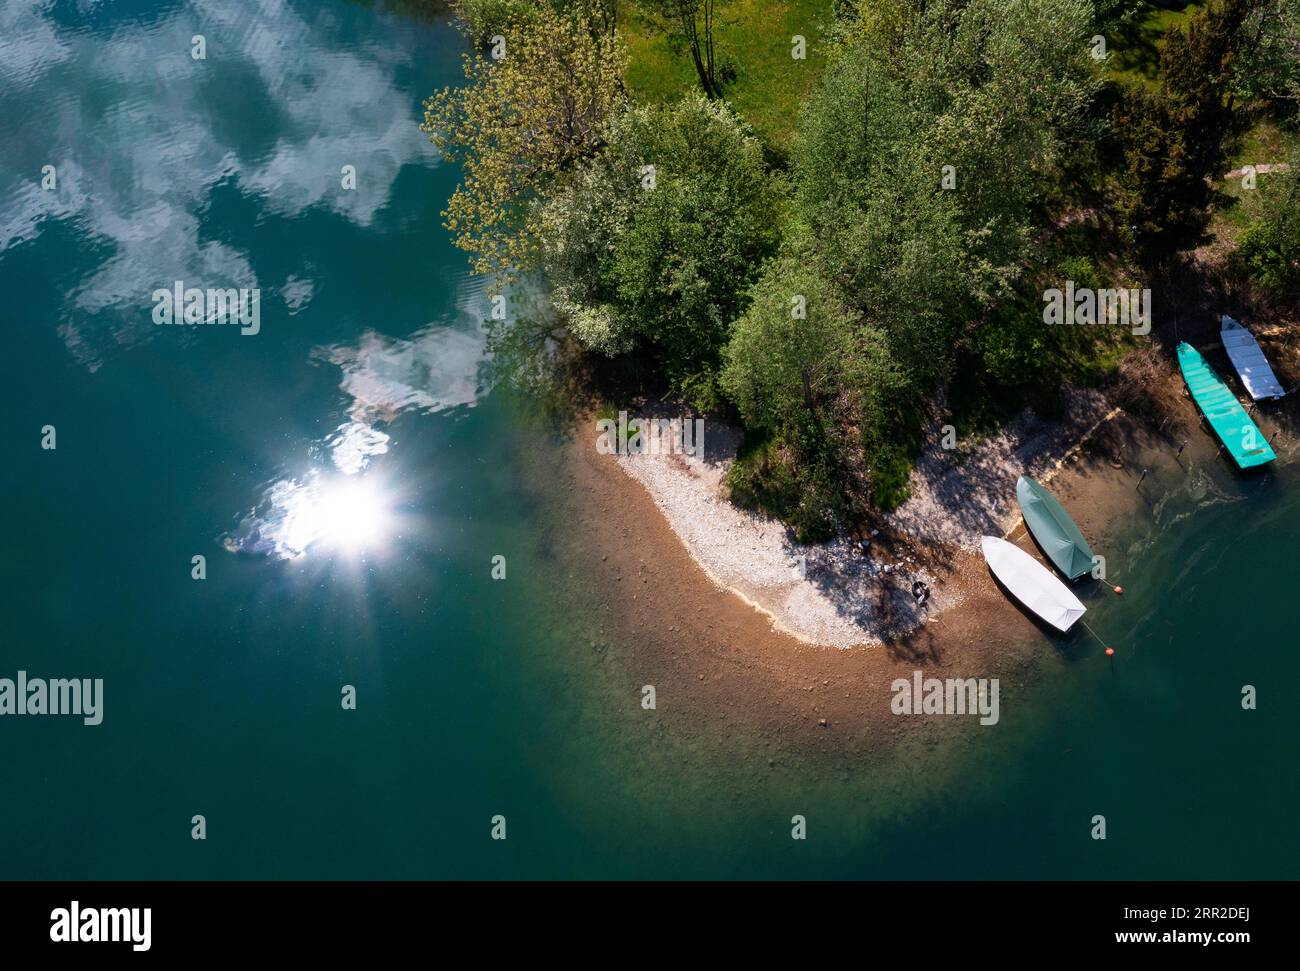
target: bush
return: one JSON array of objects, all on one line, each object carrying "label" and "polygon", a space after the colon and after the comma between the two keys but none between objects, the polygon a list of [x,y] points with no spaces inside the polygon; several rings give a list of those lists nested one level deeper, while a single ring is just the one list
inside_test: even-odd
[{"label": "bush", "polygon": [[883,336],[847,308],[841,294],[818,270],[807,253],[789,253],[771,262],[749,293],[749,308],[735,323],[726,352],[721,384],[750,427],[764,428],[789,437],[806,420],[819,429],[818,439],[833,450],[858,448],[877,437],[883,426],[889,395],[901,382]]},{"label": "bush", "polygon": [[779,438],[771,438],[745,448],[729,470],[726,483],[731,501],[740,506],[756,510],[786,523],[797,542],[805,543],[822,541],[835,535],[854,511],[850,507],[849,496],[834,469],[826,462],[803,463],[795,456],[799,450]]},{"label": "bush", "polygon": [[[893,503],[906,493],[897,484],[898,457],[887,444],[902,382],[883,335],[850,310],[835,286],[820,273],[809,252],[793,251],[772,260],[749,294],[749,308],[736,322],[726,352],[721,384],[749,427],[770,436],[765,445],[738,462],[730,481],[736,499],[783,519],[801,539],[822,538],[865,510],[867,489]],[[869,450],[881,460],[868,471],[864,458]]]},{"label": "bush", "polygon": [[873,450],[868,458],[872,491],[871,496],[873,505],[886,512],[895,509],[910,496],[909,478],[914,465],[908,450],[900,445],[887,445]]},{"label": "bush", "polygon": [[980,327],[975,336],[974,342],[985,375],[995,383],[1006,388],[1018,388],[1035,379],[1042,371],[1043,355],[1047,342],[1047,324],[1029,308],[1014,303]]},{"label": "bush", "polygon": [[1279,218],[1258,221],[1250,225],[1242,235],[1237,256],[1237,263],[1242,273],[1255,282],[1267,288],[1282,289],[1288,288],[1300,281],[1300,220]]}]

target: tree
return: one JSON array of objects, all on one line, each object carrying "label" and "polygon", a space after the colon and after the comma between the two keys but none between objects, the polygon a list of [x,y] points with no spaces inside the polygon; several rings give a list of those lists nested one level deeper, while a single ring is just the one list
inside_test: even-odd
[{"label": "tree", "polygon": [[[1054,165],[1087,133],[1088,110],[1099,81],[1088,47],[1095,10],[1086,0],[873,0],[843,24],[841,47],[802,111],[792,159],[798,243],[768,267],[734,326],[721,382],[750,427],[766,437],[742,455],[728,477],[734,496],[783,516],[802,538],[824,535],[860,510],[860,500],[888,507],[905,497],[919,399],[950,375],[957,352],[1011,294],[1029,262],[1036,221]],[[791,319],[788,300],[802,292],[807,298],[807,319]]]},{"label": "tree", "polygon": [[558,180],[603,148],[605,126],[627,100],[622,77],[627,56],[617,36],[582,13],[560,14],[543,3],[532,20],[504,28],[504,57],[498,61],[481,52],[464,56],[466,86],[440,91],[425,102],[425,120],[421,127],[448,159],[463,162],[463,177],[442,216],[458,247],[468,251],[476,273],[510,276],[534,266],[539,252],[537,217],[540,203]]},{"label": "tree", "polygon": [[1146,258],[1156,262],[1198,242],[1206,224],[1213,190],[1209,180],[1220,175],[1225,159],[1224,142],[1238,124],[1233,89],[1234,65],[1247,37],[1243,29],[1249,15],[1264,0],[1218,0],[1191,17],[1183,31],[1173,27],[1167,34],[1161,56],[1162,87],[1155,93],[1133,88],[1126,91],[1114,117],[1115,129],[1122,134],[1126,160],[1120,211],[1132,241]]},{"label": "tree", "polygon": [[575,333],[592,349],[611,356],[642,346],[654,349],[672,384],[680,391],[694,390],[699,401],[707,400],[722,345],[763,260],[775,250],[778,234],[778,193],[766,170],[761,143],[726,106],[694,94],[669,107],[630,107],[606,129],[604,151],[584,165],[544,211],[544,268],[558,309],[568,318]]},{"label": "tree", "polygon": [[1093,9],[1081,0],[940,0],[919,6],[881,4],[858,22],[802,112],[794,159],[800,213],[811,228],[827,272],[853,307],[888,335],[894,354],[916,388],[943,376],[962,331],[1011,288],[1025,262],[1048,171],[1080,132],[1097,81],[1087,46]]},{"label": "tree", "polygon": [[899,382],[884,336],[864,323],[848,308],[832,284],[822,276],[807,254],[786,254],[772,261],[750,292],[748,310],[736,320],[726,351],[721,384],[749,426],[778,432],[793,429],[795,417],[802,413],[817,427],[833,426],[833,435],[854,427],[861,443],[880,427],[883,404]]},{"label": "tree", "polygon": [[712,100],[722,97],[716,74],[714,39],[715,9],[715,0],[646,0],[646,5],[673,21],[689,49],[704,94]]},{"label": "tree", "polygon": [[818,269],[809,251],[793,250],[770,262],[751,292],[747,310],[735,323],[726,351],[721,384],[751,430],[762,436],[762,446],[745,450],[729,473],[727,482],[733,499],[787,520],[801,542],[825,537],[865,510],[872,480],[864,458],[881,444],[892,394],[903,384],[883,334],[862,322]]},{"label": "tree", "polygon": [[504,36],[504,31],[513,26],[518,26],[531,20],[545,0],[453,0],[460,28],[476,46],[487,46],[494,35]]},{"label": "tree", "polygon": [[[558,13],[571,13],[583,18],[600,33],[612,34],[616,25],[618,0],[450,0],[454,7],[461,28],[475,45],[488,47],[493,36],[503,36],[508,27],[526,25],[533,21],[541,7],[545,6]],[[449,0],[434,0],[435,3],[445,3]],[[416,2],[420,0],[401,0],[407,3]]]},{"label": "tree", "polygon": [[1300,108],[1300,0],[1268,0],[1255,4],[1246,17],[1243,31],[1245,39],[1235,65],[1235,89],[1242,97],[1274,100],[1293,113]]}]

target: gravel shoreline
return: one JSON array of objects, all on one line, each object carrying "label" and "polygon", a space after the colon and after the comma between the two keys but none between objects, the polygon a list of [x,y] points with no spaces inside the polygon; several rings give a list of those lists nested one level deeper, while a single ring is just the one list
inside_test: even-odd
[{"label": "gravel shoreline", "polygon": [[[1013,531],[1019,518],[1015,497],[1015,480],[1022,472],[1049,480],[1081,441],[1118,412],[1098,392],[1071,390],[1064,421],[1043,421],[1027,410],[995,435],[945,449],[937,442],[920,456],[909,483],[910,498],[885,518],[885,526],[866,542],[842,537],[816,544],[795,544],[782,524],[729,503],[722,483],[742,439],[737,429],[709,422],[703,456],[673,454],[617,456],[620,469],[644,488],[693,559],[716,586],[729,590],[769,616],[776,630],[808,643],[844,648],[898,640],[966,600],[968,582],[983,582],[983,569],[971,576],[981,534],[1005,535]],[[920,579],[931,589],[928,602],[918,606],[910,591],[913,580]]]}]

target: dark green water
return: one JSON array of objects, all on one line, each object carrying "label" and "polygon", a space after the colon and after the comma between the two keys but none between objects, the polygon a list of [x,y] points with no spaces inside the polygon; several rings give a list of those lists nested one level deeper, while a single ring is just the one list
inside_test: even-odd
[{"label": "dark green water", "polygon": [[[1297,877],[1295,709],[1300,491],[1290,469],[1243,482],[1221,468],[1161,483],[1169,503],[1127,525],[1112,557],[1131,593],[1097,603],[1088,620],[1126,646],[1115,674],[1086,649],[1059,651],[1043,638],[1048,674],[1033,686],[1004,685],[1001,723],[956,746],[903,751],[886,770],[785,757],[772,769],[754,741],[664,712],[648,720],[619,666],[620,645],[589,649],[598,620],[571,608],[572,562],[557,554],[567,523],[547,477],[519,456],[547,445],[504,398],[476,378],[486,299],[437,222],[456,177],[415,130],[421,97],[458,76],[461,41],[449,27],[346,3],[45,5],[0,6],[0,257],[4,439],[1,676],[103,678],[104,723],[49,717],[0,717],[0,878],[800,876],[941,877]],[[153,325],[151,292],[180,278],[193,286],[261,288],[261,333]],[[361,506],[381,519],[364,538],[339,534],[338,512]],[[1241,685],[1258,686],[1259,711],[1240,710]],[[809,840],[789,839],[793,813],[809,817]],[[1088,838],[1093,814],[1107,815],[1108,840]],[[508,817],[508,840],[489,839],[496,813]],[[207,818],[207,840],[190,839],[192,815]],[[357,710],[341,709],[341,686],[356,686]],[[193,555],[207,557],[207,579],[190,579]],[[193,34],[206,36],[207,60],[190,57]],[[507,580],[490,579],[495,554],[507,557]],[[40,448],[44,425],[56,427],[57,449]],[[57,187],[41,189],[44,165],[55,165]],[[356,166],[356,189],[340,186],[345,165]]]}]

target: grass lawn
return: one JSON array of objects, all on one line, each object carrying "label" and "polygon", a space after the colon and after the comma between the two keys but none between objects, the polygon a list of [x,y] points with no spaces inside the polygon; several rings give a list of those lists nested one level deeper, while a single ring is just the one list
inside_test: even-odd
[{"label": "grass lawn", "polygon": [[[1222,193],[1210,227],[1211,233],[1220,240],[1236,240],[1247,226],[1282,204],[1280,178],[1277,174],[1258,173],[1254,189],[1244,189],[1242,178],[1223,180],[1218,185]],[[1283,130],[1273,120],[1264,118],[1241,138],[1224,169],[1233,171],[1244,166],[1283,162],[1294,164],[1300,157],[1300,134]]]},{"label": "grass lawn", "polygon": [[1152,86],[1156,85],[1159,72],[1159,55],[1165,33],[1170,27],[1182,27],[1193,14],[1202,8],[1203,3],[1189,3],[1178,9],[1167,9],[1145,2],[1133,21],[1107,38],[1107,49],[1110,55],[1107,65],[1108,73],[1116,79],[1125,83]]},{"label": "grass lawn", "polygon": [[[829,0],[731,0],[719,4],[715,32],[715,54],[719,76],[734,71],[734,79],[724,84],[724,98],[771,146],[782,151],[788,148],[796,126],[799,108],[826,62],[825,32],[833,18]],[[634,98],[649,102],[672,101],[699,86],[688,48],[672,40],[662,21],[657,21],[633,1],[624,12],[620,30],[631,57],[626,79]],[[800,61],[791,57],[793,36],[802,35],[806,41],[806,58]]]},{"label": "grass lawn", "polygon": [[1284,162],[1294,158],[1300,148],[1300,134],[1294,131],[1286,131],[1270,118],[1262,118],[1240,140],[1231,153],[1228,167],[1232,169],[1247,165]]}]

